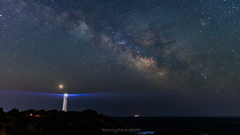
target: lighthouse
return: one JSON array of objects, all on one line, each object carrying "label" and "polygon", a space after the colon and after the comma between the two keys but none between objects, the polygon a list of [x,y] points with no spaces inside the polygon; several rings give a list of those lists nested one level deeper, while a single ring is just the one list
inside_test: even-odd
[{"label": "lighthouse", "polygon": [[63,99],[63,104],[62,111],[68,112],[67,111],[67,101],[68,95],[69,94],[65,93]]}]

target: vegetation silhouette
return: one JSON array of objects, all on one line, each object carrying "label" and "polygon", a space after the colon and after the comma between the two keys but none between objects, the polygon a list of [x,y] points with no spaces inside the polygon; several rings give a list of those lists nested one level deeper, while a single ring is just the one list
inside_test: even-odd
[{"label": "vegetation silhouette", "polygon": [[[98,114],[95,110],[74,111],[69,111],[67,112],[55,110],[57,109],[47,111],[43,110],[34,110],[32,109],[20,112],[17,108],[15,108],[7,112],[3,112],[3,108],[0,108],[0,135],[48,135],[77,135],[81,134],[92,135],[130,135],[129,131],[124,127],[117,121],[108,116],[102,114]],[[200,135],[200,133],[193,132],[180,129],[173,129],[166,131],[157,131],[153,134],[158,135]]]},{"label": "vegetation silhouette", "polygon": [[47,111],[43,110],[34,110],[32,109],[20,112],[19,110],[15,108],[5,113],[1,107],[0,109],[0,135],[45,135],[77,135],[81,134],[98,135],[104,134],[105,135],[129,135],[129,132],[123,130],[123,131],[115,133],[113,132],[107,132],[102,129],[125,129],[119,122],[113,119],[109,116],[106,116],[102,114],[98,114],[95,110],[75,111],[69,111],[67,112],[55,110],[51,110]]}]

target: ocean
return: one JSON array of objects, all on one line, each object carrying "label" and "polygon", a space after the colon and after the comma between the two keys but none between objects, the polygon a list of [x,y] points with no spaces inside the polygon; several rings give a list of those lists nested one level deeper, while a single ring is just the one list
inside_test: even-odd
[{"label": "ocean", "polygon": [[[193,131],[207,135],[240,135],[240,117],[111,117],[114,119],[120,122],[124,127],[130,131],[142,131],[140,132],[149,131],[156,131],[174,129],[179,128],[185,130]],[[132,134],[136,134],[136,132],[132,132]]]}]

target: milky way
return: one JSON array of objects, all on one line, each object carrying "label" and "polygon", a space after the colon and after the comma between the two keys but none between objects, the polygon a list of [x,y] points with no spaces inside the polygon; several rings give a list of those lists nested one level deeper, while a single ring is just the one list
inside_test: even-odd
[{"label": "milky way", "polygon": [[145,91],[175,93],[181,92],[193,97],[199,94],[207,94],[239,98],[239,70],[239,51],[240,35],[238,31],[240,22],[239,17],[239,13],[240,3],[228,0],[222,0],[212,1],[202,0],[194,2],[190,0],[184,1],[170,1],[166,0],[161,2],[151,1],[146,2],[140,1],[120,1],[116,2],[100,1],[54,1],[0,0],[0,7],[0,83],[0,89],[10,89],[27,91],[50,92],[59,92],[58,87],[59,84],[64,84],[64,88],[67,88],[69,92],[88,92]]}]

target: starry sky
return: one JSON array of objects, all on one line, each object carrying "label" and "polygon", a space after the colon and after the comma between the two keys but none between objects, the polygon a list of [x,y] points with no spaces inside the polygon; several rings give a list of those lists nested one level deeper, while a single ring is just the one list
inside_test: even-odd
[{"label": "starry sky", "polygon": [[68,110],[77,110],[92,109],[111,116],[132,116],[136,114],[143,116],[239,116],[240,112],[240,63],[239,59],[240,47],[240,17],[240,2],[233,0],[130,0],[34,0],[0,0],[0,106],[7,111],[15,107],[21,110],[32,109],[61,109],[62,97],[47,95],[51,93],[61,94],[66,93],[90,93],[85,96],[72,97],[68,99]]}]

